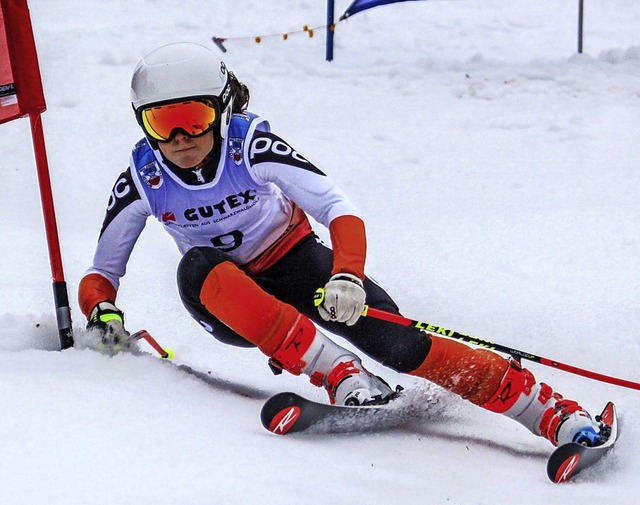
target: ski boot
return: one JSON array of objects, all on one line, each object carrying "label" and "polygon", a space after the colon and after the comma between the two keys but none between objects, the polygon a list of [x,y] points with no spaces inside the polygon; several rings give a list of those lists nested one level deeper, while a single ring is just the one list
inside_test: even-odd
[{"label": "ski boot", "polygon": [[358,358],[353,355],[353,359],[347,361],[341,360],[329,372],[323,385],[327,389],[331,404],[352,406],[367,405],[376,405],[388,403],[393,398],[395,394],[384,380],[373,375],[364,368]]},{"label": "ski boot", "polygon": [[543,415],[540,425],[540,430],[543,436],[551,441],[555,445],[560,446],[570,442],[574,442],[589,447],[594,447],[600,445],[606,441],[608,436],[603,430],[604,425],[596,420],[592,420],[591,416],[574,401],[564,399],[560,397],[553,406],[548,408]]},{"label": "ski boot", "polygon": [[270,361],[270,366],[286,370],[295,375],[304,374],[310,376],[310,382],[316,386],[323,387],[327,390],[331,404],[356,406],[363,405],[384,404],[397,395],[385,381],[367,371],[363,366],[360,359],[353,353],[335,343],[318,330],[308,318],[302,317],[279,348],[273,355]]},{"label": "ski boot", "polygon": [[608,437],[603,423],[596,421],[575,401],[566,399],[546,384],[537,382],[533,374],[514,360],[510,360],[509,366],[496,393],[482,406],[491,411],[503,414],[523,425],[533,433],[548,439],[555,447],[571,442],[575,442],[591,447],[603,444]]}]

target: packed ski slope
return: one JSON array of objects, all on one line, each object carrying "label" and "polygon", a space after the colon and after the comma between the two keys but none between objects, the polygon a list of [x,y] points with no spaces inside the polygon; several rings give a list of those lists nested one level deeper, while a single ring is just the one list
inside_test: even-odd
[{"label": "packed ski slope", "polygon": [[[334,62],[324,62],[324,33],[267,38],[260,44],[236,37],[283,33],[325,24],[325,3],[316,0],[244,1],[149,0],[99,2],[30,0],[48,108],[43,117],[64,261],[78,348],[58,353],[49,270],[28,122],[25,118],[0,126],[2,261],[0,268],[0,434],[0,504],[299,504],[370,503],[495,504],[638,503],[640,392],[611,386],[532,364],[533,373],[594,412],[613,399],[621,413],[622,438],[604,465],[561,487],[548,482],[544,468],[552,447],[512,422],[469,405],[425,383],[391,373],[364,358],[369,368],[406,387],[415,414],[402,429],[345,436],[275,437],[261,427],[258,414],[264,398],[283,389],[323,398],[304,378],[272,375],[259,351],[225,347],[207,336],[180,306],[174,279],[179,252],[157,223],[150,221],[133,255],[118,298],[132,332],[143,327],[176,352],[176,362],[201,373],[200,378],[149,355],[107,357],[88,349],[75,294],[82,273],[89,266],[112,183],[128,162],[130,148],[140,135],[129,104],[128,89],[132,70],[141,55],[164,43],[186,39],[212,46],[211,36],[229,37],[225,61],[252,90],[251,109],[270,119],[274,130],[340,183],[364,212],[369,232],[368,272],[389,289],[407,315],[603,373],[639,381],[640,143],[640,8],[634,0],[586,0],[584,55],[576,54],[577,0],[476,0],[402,3],[371,9],[337,25]],[[341,14],[351,1],[340,0],[336,10]]]}]

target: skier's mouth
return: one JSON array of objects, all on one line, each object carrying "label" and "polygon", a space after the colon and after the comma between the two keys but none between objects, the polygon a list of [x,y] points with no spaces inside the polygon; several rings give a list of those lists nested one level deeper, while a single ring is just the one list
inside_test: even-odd
[{"label": "skier's mouth", "polygon": [[188,146],[183,148],[177,149],[173,152],[180,153],[185,152],[191,150],[195,148],[197,146]]}]

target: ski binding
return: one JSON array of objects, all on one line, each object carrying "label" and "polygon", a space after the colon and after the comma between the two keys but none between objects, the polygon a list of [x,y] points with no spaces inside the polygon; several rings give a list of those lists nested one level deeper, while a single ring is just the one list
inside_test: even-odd
[{"label": "ski binding", "polygon": [[616,409],[613,403],[609,402],[605,407],[602,413],[595,419],[602,424],[601,431],[608,435],[606,441],[601,445],[590,447],[573,442],[565,444],[555,449],[548,461],[547,468],[547,474],[550,480],[555,483],[562,483],[567,481],[581,471],[592,466],[602,459],[612,448],[616,441],[618,434],[618,427]]}]

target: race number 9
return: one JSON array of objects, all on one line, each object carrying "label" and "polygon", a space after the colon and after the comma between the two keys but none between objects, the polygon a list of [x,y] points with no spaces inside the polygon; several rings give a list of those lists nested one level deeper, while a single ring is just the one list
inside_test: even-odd
[{"label": "race number 9", "polygon": [[211,239],[213,246],[220,250],[224,252],[229,252],[234,250],[241,246],[243,241],[244,235],[240,230],[235,230],[230,233],[219,235]]}]

